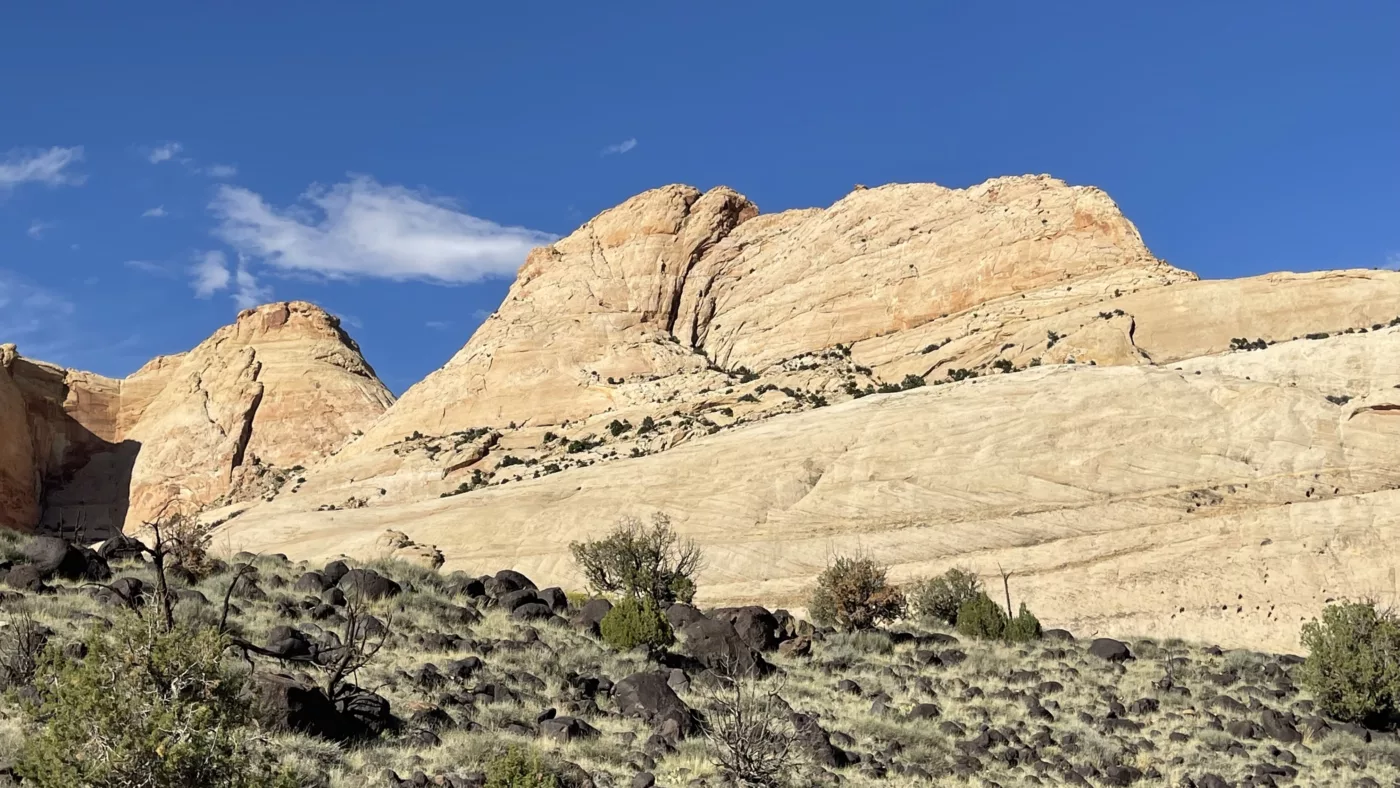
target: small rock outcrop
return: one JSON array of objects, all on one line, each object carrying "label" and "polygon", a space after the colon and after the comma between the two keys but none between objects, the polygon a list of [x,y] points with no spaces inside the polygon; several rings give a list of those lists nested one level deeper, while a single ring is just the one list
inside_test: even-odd
[{"label": "small rock outcrop", "polygon": [[297,478],[304,467],[326,457],[388,408],[393,399],[334,316],[306,302],[281,302],[250,309],[188,353],[157,358],[121,381],[20,357],[13,345],[0,346],[0,475],[0,526],[30,531],[39,526],[90,541],[136,527],[176,501],[194,510],[272,494]]}]

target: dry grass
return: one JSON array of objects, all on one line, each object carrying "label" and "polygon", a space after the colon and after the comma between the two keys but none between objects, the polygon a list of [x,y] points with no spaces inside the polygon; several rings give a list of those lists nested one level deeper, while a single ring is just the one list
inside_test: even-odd
[{"label": "dry grass", "polygon": [[[957,665],[924,666],[915,655],[928,644],[899,643],[883,632],[819,637],[809,658],[770,657],[782,670],[782,696],[795,710],[815,715],[841,748],[861,754],[863,764],[839,770],[847,786],[1025,784],[1033,771],[992,754],[978,756],[980,771],[968,781],[952,773],[964,743],[985,726],[1018,735],[1028,743],[1044,727],[1053,740],[1038,747],[1039,758],[1106,768],[1125,764],[1150,774],[1135,785],[1169,787],[1211,771],[1233,782],[1253,772],[1255,764],[1295,762],[1299,784],[1350,785],[1364,776],[1386,785],[1400,780],[1400,742],[1388,736],[1369,743],[1341,733],[1291,746],[1263,739],[1241,741],[1211,727],[1213,713],[1226,722],[1258,715],[1222,713],[1207,701],[1216,692],[1286,710],[1303,696],[1272,697],[1266,670],[1276,659],[1240,651],[1213,657],[1196,644],[1142,640],[1131,644],[1138,659],[1119,667],[1089,656],[1082,644],[1036,643],[1016,646],[963,642],[966,659]],[[651,731],[640,722],[619,716],[609,698],[598,695],[599,712],[580,715],[601,732],[599,738],[562,744],[507,729],[516,724],[532,732],[538,714],[551,706],[564,715],[569,675],[593,675],[617,680],[654,667],[640,655],[612,653],[589,635],[561,624],[523,624],[492,608],[474,625],[443,621],[442,610],[473,603],[451,595],[436,573],[402,564],[377,561],[376,568],[413,588],[398,598],[373,602],[368,612],[393,623],[395,632],[384,652],[353,680],[384,695],[402,717],[440,701],[440,691],[416,688],[408,676],[422,664],[484,654],[486,666],[468,686],[492,682],[509,688],[519,700],[466,707],[445,706],[458,727],[440,731],[441,745],[417,748],[392,737],[348,748],[293,734],[272,739],[282,758],[316,788],[365,788],[384,785],[383,772],[463,773],[482,770],[490,759],[512,745],[530,747],[552,758],[578,764],[604,785],[626,786],[641,769],[653,771],[662,785],[684,785],[716,775],[706,741],[698,735],[652,760],[642,750]],[[291,624],[310,629],[311,621],[279,618],[275,602],[303,597],[290,587],[307,567],[264,557],[256,561],[266,603],[235,599],[237,631],[256,642],[273,626]],[[88,589],[69,584],[58,595],[27,598],[27,606],[63,640],[79,637],[93,624],[122,612],[96,603]],[[180,603],[178,617],[213,622],[232,574],[226,571],[197,584],[210,604]],[[1127,706],[1142,697],[1158,701],[1156,711],[1125,715],[1144,726],[1140,732],[1113,732],[1102,723],[1113,701]],[[26,732],[15,707],[0,704],[0,762],[11,758]],[[414,644],[414,637],[434,631],[467,637],[470,646],[461,652],[426,652]],[[1028,719],[1025,701],[1011,693],[1034,691],[1053,721]],[[683,699],[697,709],[706,703],[702,676],[695,675]],[[138,562],[114,566],[115,575],[152,580],[149,567]],[[794,785],[821,783],[821,772],[805,763],[794,774]],[[908,712],[921,702],[938,705],[938,717],[915,720]],[[1239,673],[1239,680],[1220,688],[1205,679],[1226,670]],[[1167,675],[1190,696],[1162,692],[1156,684]],[[917,765],[939,776],[932,782],[897,770]],[[836,690],[843,678],[860,684],[859,694]],[[895,767],[881,777],[867,766],[876,760]],[[961,725],[964,734],[949,733],[946,723]],[[876,695],[887,711],[875,713]],[[1063,689],[1036,688],[1056,681]]]}]

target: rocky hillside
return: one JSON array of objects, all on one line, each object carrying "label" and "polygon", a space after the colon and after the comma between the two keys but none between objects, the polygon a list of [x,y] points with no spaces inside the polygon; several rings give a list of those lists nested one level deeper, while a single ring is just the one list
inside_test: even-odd
[{"label": "rocky hillside", "polygon": [[808,584],[834,553],[862,551],[892,563],[897,579],[965,563],[989,573],[1000,563],[1046,620],[1084,632],[1125,635],[1146,631],[1280,650],[1296,648],[1298,623],[1334,595],[1393,595],[1396,579],[1374,556],[1400,523],[1394,453],[1400,273],[1349,270],[1205,282],[1156,258],[1105,193],[1043,177],[1014,177],[956,191],[925,183],[856,190],[829,208],[764,215],[735,191],[671,186],[638,195],[529,257],[503,304],[449,363],[409,391],[359,438],[269,501],[223,509],[224,538],[237,547],[321,559],[368,549],[387,526],[443,551],[449,569],[507,565],[566,587],[580,585],[566,554],[569,541],[600,534],[625,514],[665,513],[712,556],[701,586],[706,603],[800,604]]},{"label": "rocky hillside", "polygon": [[351,434],[381,414],[394,400],[334,317],[310,303],[273,303],[242,312],[236,320],[187,353],[157,358],[126,379],[116,380],[23,358],[11,344],[0,350],[0,525],[28,531],[40,526],[76,537],[97,538],[152,517],[172,500],[199,507],[272,495],[288,478],[337,450]]},{"label": "rocky hillside", "polygon": [[[614,651],[596,636],[609,601],[569,599],[560,588],[541,588],[520,572],[441,574],[399,562],[306,564],[275,555],[240,556],[205,578],[174,580],[175,614],[180,623],[225,621],[243,660],[258,732],[296,785],[306,788],[537,785],[577,788],[730,788],[708,730],[766,730],[785,741],[781,786],[1055,785],[1172,788],[1297,785],[1381,786],[1400,779],[1400,748],[1395,733],[1327,719],[1301,684],[1299,658],[1160,639],[1091,639],[1058,629],[1020,645],[973,639],[916,621],[853,634],[817,628],[780,610],[751,607],[703,610],[677,603],[665,612],[679,639],[669,649]],[[28,622],[66,664],[95,659],[80,641],[134,619],[133,607],[154,617],[157,582],[150,563],[129,557],[130,542],[107,543],[94,552],[45,538],[21,547],[0,538],[0,553],[20,562],[0,567],[2,634]],[[0,697],[0,781],[12,782],[17,750],[41,728],[12,703],[36,689],[25,685]],[[741,727],[725,722],[731,685],[716,677],[735,670],[764,703],[752,709],[769,727]],[[548,782],[504,782],[493,765],[509,752],[528,752],[555,777]],[[359,642],[374,648],[368,664],[336,685],[334,702],[322,687],[347,645]]]}]

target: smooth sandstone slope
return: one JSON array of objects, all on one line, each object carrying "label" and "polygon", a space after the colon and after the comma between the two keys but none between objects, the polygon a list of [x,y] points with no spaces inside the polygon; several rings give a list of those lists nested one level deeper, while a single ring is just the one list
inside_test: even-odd
[{"label": "smooth sandstone slope", "polygon": [[334,318],[311,303],[283,302],[250,309],[188,353],[157,358],[126,379],[116,380],[19,357],[11,346],[0,352],[0,435],[0,525],[27,530],[40,526],[74,537],[97,538],[152,517],[173,500],[195,508],[270,493],[292,468],[325,459],[357,430],[379,416],[394,400]]},{"label": "smooth sandstone slope", "polygon": [[[452,361],[410,391],[360,438],[269,503],[227,510],[229,543],[313,558],[370,552],[386,527],[443,550],[449,568],[516,566],[551,582],[578,584],[567,557],[568,541],[604,532],[623,514],[667,513],[712,554],[703,584],[707,601],[800,605],[807,584],[835,552],[874,551],[905,575],[968,561],[989,572],[998,560],[1017,574],[1016,586],[1048,621],[1106,633],[1164,632],[1231,642],[1294,647],[1298,617],[1315,614],[1326,595],[1395,591],[1356,529],[1373,528],[1384,546],[1391,514],[1387,403],[1338,419],[1353,397],[1387,398],[1396,338],[1388,325],[1400,312],[1400,274],[1348,270],[1206,282],[1156,259],[1106,194],[1043,177],[1000,178],[962,191],[924,184],[857,190],[830,208],[764,216],[734,191],[666,187],[637,196],[531,256],[503,304]],[[975,374],[980,378],[889,395],[871,393],[909,379],[936,385]],[[1267,350],[1223,354],[1238,338],[1273,343]]]},{"label": "smooth sandstone slope", "polygon": [[[827,209],[797,210],[766,216],[731,189],[670,186],[643,193],[587,222],[572,235],[532,253],[502,304],[452,360],[407,392],[364,436],[312,473],[299,491],[313,507],[401,503],[534,475],[532,467],[570,467],[638,452],[665,450],[703,434],[919,377],[930,383],[963,374],[1070,361],[1108,365],[1165,363],[1226,350],[1236,337],[1277,341],[1386,323],[1400,312],[1400,277],[1391,272],[1346,271],[1206,282],[1153,257],[1136,230],[1104,192],[1040,176],[999,178],[961,191],[924,183],[856,190]],[[635,427],[648,418],[664,426],[646,436],[610,434],[612,421]],[[604,445],[579,454],[563,450],[576,439]],[[539,464],[507,471],[501,463],[515,460]],[[565,435],[565,441],[547,446],[549,433]]]},{"label": "smooth sandstone slope", "polygon": [[[1400,333],[1386,331],[1293,343],[1166,367],[1054,366],[869,398],[789,416],[694,441],[655,456],[629,459],[417,504],[317,513],[302,511],[292,495],[258,507],[227,524],[220,537],[236,548],[283,552],[315,560],[368,551],[386,527],[442,548],[449,570],[513,566],[543,582],[580,585],[568,557],[568,542],[602,534],[621,516],[663,512],[706,549],[702,601],[800,606],[812,578],[834,554],[861,551],[891,563],[900,579],[963,563],[989,574],[999,565],[1013,573],[1012,595],[1030,603],[1048,625],[1066,625],[1078,633],[1180,635],[1254,648],[1295,649],[1298,625],[1331,597],[1368,594],[1390,599],[1398,589],[1389,555],[1400,536],[1400,469],[1395,460],[1400,421]],[[1344,404],[1335,404],[1352,379],[1365,381]],[[1320,380],[1323,391],[1295,383],[1294,378]]]}]

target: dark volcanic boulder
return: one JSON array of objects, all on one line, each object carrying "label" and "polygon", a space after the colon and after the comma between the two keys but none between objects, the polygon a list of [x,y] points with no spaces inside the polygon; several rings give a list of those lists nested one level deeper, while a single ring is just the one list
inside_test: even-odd
[{"label": "dark volcanic boulder", "polygon": [[494,577],[498,590],[497,595],[525,589],[537,590],[537,586],[527,577],[521,573],[513,570],[501,570]]},{"label": "dark volcanic boulder", "polygon": [[99,556],[110,562],[115,561],[139,559],[146,551],[145,545],[138,540],[123,534],[118,534],[98,544],[96,551]]},{"label": "dark volcanic boulder", "polygon": [[537,604],[541,601],[533,589],[523,589],[502,594],[497,600],[497,605],[507,612],[512,612],[517,608],[529,604]]},{"label": "dark volcanic boulder", "polygon": [[539,723],[541,734],[560,743],[566,743],[580,739],[591,739],[599,736],[601,732],[583,720],[573,717],[565,716],[548,719]]},{"label": "dark volcanic boulder", "polygon": [[600,634],[600,625],[602,620],[612,609],[613,605],[608,599],[591,599],[582,605],[573,618],[573,625],[595,635]]},{"label": "dark volcanic boulder", "polygon": [[334,585],[322,572],[309,571],[301,575],[293,586],[294,590],[318,596],[326,590]]},{"label": "dark volcanic boulder", "polygon": [[337,560],[329,563],[324,567],[321,573],[331,585],[338,584],[343,577],[351,570],[346,562],[342,560]]},{"label": "dark volcanic boulder", "polygon": [[256,673],[249,686],[254,716],[263,727],[275,731],[292,731],[334,741],[348,741],[368,735],[368,731],[346,719],[319,687],[288,675]]},{"label": "dark volcanic boulder", "polygon": [[515,608],[511,613],[512,619],[520,621],[547,620],[555,616],[554,612],[549,606],[537,601],[521,605]]},{"label": "dark volcanic boulder", "polygon": [[613,697],[622,715],[640,719],[658,729],[668,723],[676,727],[683,736],[693,732],[695,724],[693,712],[676,694],[668,683],[668,674],[660,672],[634,674],[617,683],[613,690]]},{"label": "dark volcanic boulder", "polygon": [[760,653],[741,637],[729,622],[713,619],[703,619],[686,626],[681,632],[686,653],[709,669],[721,674],[759,676],[766,675],[774,669]]},{"label": "dark volcanic boulder", "polygon": [[23,549],[30,566],[34,567],[45,581],[55,576],[75,581],[103,581],[109,579],[112,574],[107,562],[93,550],[71,544],[57,537],[35,536]]},{"label": "dark volcanic boulder", "polygon": [[846,752],[832,744],[829,733],[821,726],[815,717],[799,713],[792,713],[791,718],[797,734],[796,744],[807,752],[812,761],[819,765],[831,768],[842,768],[850,765],[850,759]]},{"label": "dark volcanic boulder", "polygon": [[665,614],[667,619],[673,630],[678,631],[697,621],[703,620],[707,617],[693,606],[683,603],[674,603],[666,609]]},{"label": "dark volcanic boulder", "polygon": [[349,592],[357,593],[368,599],[378,599],[397,596],[402,592],[402,587],[396,582],[379,574],[373,570],[363,569],[351,569],[339,580],[339,586]]},{"label": "dark volcanic boulder", "polygon": [[778,644],[777,634],[779,627],[778,619],[768,610],[758,605],[733,608],[722,608],[710,611],[709,617],[715,619],[729,622],[741,638],[753,648],[761,652],[774,650]]},{"label": "dark volcanic boulder", "polygon": [[1122,662],[1134,659],[1127,645],[1123,642],[1108,638],[1098,638],[1093,640],[1088,650],[1090,654],[1111,662]]},{"label": "dark volcanic boulder", "polygon": [[352,728],[362,730],[372,737],[377,737],[386,732],[398,730],[403,723],[392,714],[389,701],[376,693],[349,685],[344,694],[335,704],[342,716]]},{"label": "dark volcanic boulder", "polygon": [[566,593],[560,587],[551,587],[539,591],[537,595],[540,601],[549,606],[554,612],[563,614],[568,609],[569,603]]},{"label": "dark volcanic boulder", "polygon": [[20,591],[37,594],[53,593],[53,589],[45,584],[43,575],[37,567],[31,564],[24,564],[11,569],[5,574],[4,581],[7,586]]},{"label": "dark volcanic boulder", "polygon": [[292,627],[284,626],[278,626],[269,631],[265,648],[270,652],[281,658],[290,658],[305,657],[311,655],[311,642],[304,633]]}]

